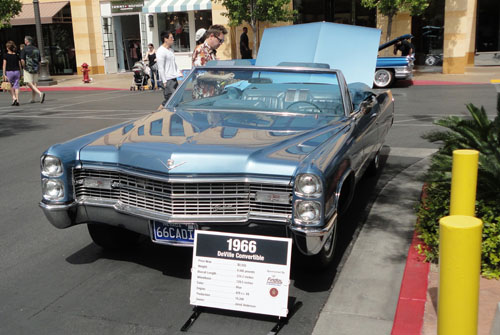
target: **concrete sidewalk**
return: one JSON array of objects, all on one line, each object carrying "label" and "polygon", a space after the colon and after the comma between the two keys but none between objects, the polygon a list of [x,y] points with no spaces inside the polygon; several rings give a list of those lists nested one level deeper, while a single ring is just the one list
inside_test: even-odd
[{"label": "concrete sidewalk", "polygon": [[[90,75],[91,82],[87,84],[83,83],[83,75],[70,75],[52,76],[52,79],[56,80],[57,84],[49,87],[54,88],[66,88],[70,87],[79,88],[97,88],[120,89],[124,89],[129,90],[133,83],[133,76],[132,72],[123,72],[125,73],[108,74],[104,74]],[[44,88],[42,85],[42,90]]]},{"label": "concrete sidewalk", "polygon": [[418,176],[427,169],[430,159],[427,157],[410,166],[386,184],[371,207],[370,213],[356,241],[314,329],[314,335],[359,335],[363,334],[378,335],[386,335],[391,334],[409,247],[411,242],[415,226],[416,218],[414,207],[419,201],[423,182],[418,181]]}]

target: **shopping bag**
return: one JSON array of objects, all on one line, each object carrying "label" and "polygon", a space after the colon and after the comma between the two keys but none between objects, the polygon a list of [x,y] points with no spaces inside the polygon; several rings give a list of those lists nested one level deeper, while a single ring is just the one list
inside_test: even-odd
[{"label": "shopping bag", "polygon": [[11,83],[7,81],[3,81],[1,84],[1,88],[3,91],[7,91],[11,89]]}]

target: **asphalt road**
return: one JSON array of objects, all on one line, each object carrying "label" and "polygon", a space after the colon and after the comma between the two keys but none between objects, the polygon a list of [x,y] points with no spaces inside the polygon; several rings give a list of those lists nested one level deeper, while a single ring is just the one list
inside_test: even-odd
[{"label": "asphalt road", "polygon": [[[10,107],[10,95],[0,93],[0,117],[0,280],[0,334],[176,334],[193,311],[189,303],[191,249],[164,247],[145,241],[133,252],[120,254],[105,252],[92,243],[84,225],[60,231],[48,223],[38,206],[41,196],[40,185],[39,158],[43,151],[51,145],[154,111],[162,99],[160,92],[98,91],[81,92],[48,92],[45,104],[22,103],[29,100],[29,93],[21,93],[21,107]],[[446,115],[466,115],[465,104],[469,102],[484,106],[491,116],[495,115],[496,93],[492,85],[472,85],[468,86],[432,86],[402,87],[393,89],[396,105],[396,118],[384,148],[384,167],[381,174],[373,178],[365,178],[359,186],[353,207],[341,226],[338,254],[332,268],[322,273],[312,271],[301,257],[294,257],[291,275],[290,302],[299,306],[280,334],[310,334],[335,281],[336,273],[340,271],[380,189],[399,172],[429,154],[435,146],[420,138],[421,134],[436,128],[431,121]],[[201,315],[189,332],[193,334],[267,334],[277,320],[271,317],[212,310]]]}]

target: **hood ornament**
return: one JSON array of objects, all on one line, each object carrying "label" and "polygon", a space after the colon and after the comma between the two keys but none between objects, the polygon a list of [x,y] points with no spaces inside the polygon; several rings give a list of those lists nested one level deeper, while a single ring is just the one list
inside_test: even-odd
[{"label": "hood ornament", "polygon": [[171,170],[182,165],[186,163],[187,162],[182,162],[176,165],[173,159],[168,159],[166,163],[166,164],[162,161],[158,159],[162,165],[166,167],[166,169],[170,171]]}]

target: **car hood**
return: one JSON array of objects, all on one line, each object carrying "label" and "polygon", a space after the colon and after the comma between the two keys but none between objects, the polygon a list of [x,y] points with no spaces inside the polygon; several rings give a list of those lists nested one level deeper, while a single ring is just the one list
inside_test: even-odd
[{"label": "car hood", "polygon": [[396,38],[385,43],[380,45],[378,50],[380,51],[389,47],[395,44],[400,41],[413,38],[413,35],[409,34],[405,34]]},{"label": "car hood", "polygon": [[174,111],[164,110],[152,114],[111,132],[94,141],[81,149],[79,158],[84,163],[127,166],[139,169],[172,174],[258,174],[291,176],[300,162],[319,146],[340,132],[346,126],[345,117],[322,115],[302,115],[238,112],[223,112],[178,110]]},{"label": "car hood", "polygon": [[276,27],[265,29],[260,45],[256,62],[256,66],[276,66],[284,62],[303,62],[328,64],[331,69],[340,69],[348,83],[360,82],[372,87],[380,38],[381,30],[372,28],[324,22],[311,23]]}]

